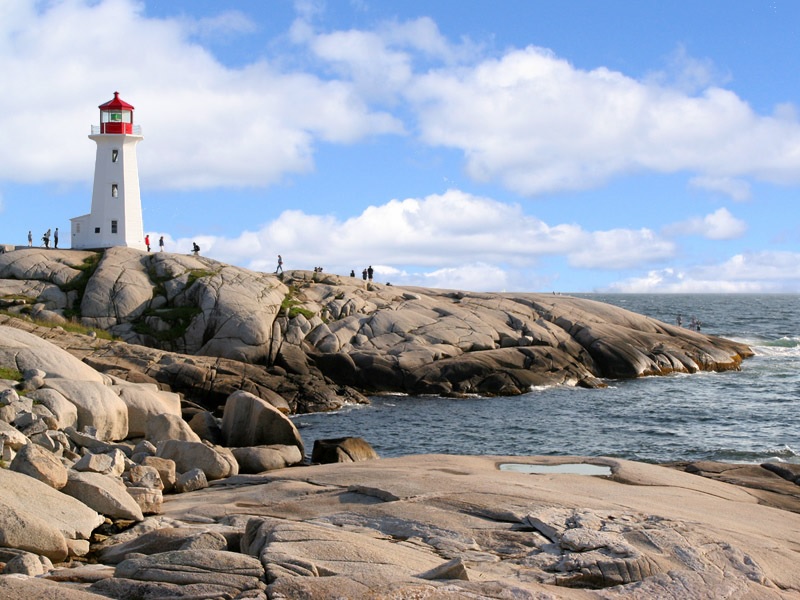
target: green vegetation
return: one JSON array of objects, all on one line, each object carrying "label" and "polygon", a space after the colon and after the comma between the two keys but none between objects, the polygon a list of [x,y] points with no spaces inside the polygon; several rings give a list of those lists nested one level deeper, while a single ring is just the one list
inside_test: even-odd
[{"label": "green vegetation", "polygon": [[10,380],[17,381],[22,381],[23,377],[22,373],[15,369],[3,367],[0,367],[0,379]]},{"label": "green vegetation", "polygon": [[[173,307],[157,309],[149,309],[144,312],[140,321],[133,326],[134,331],[142,335],[150,336],[161,342],[173,342],[184,335],[194,317],[202,312],[200,308],[193,306],[186,306],[184,307]],[[168,324],[169,328],[165,330],[157,330],[147,323],[147,317],[157,317]]]},{"label": "green vegetation", "polygon": [[211,277],[217,274],[217,272],[204,269],[193,269],[188,272],[188,276],[187,287],[189,287],[195,283],[199,279],[207,277]]},{"label": "green vegetation", "polygon": [[[38,319],[34,319],[27,315],[25,319],[38,326],[51,328],[60,327],[66,331],[73,333],[88,335],[89,333],[94,332],[97,338],[112,340],[117,339],[112,334],[105,330],[88,327],[76,322],[59,323]],[[0,310],[0,315],[3,315],[14,318],[20,318],[20,315],[6,310]]]},{"label": "green vegetation", "polygon": [[294,297],[298,290],[295,286],[290,286],[289,293],[283,300],[281,304],[281,311],[290,318],[294,318],[301,313],[305,318],[310,319],[316,316],[314,312],[301,306],[302,303]]}]

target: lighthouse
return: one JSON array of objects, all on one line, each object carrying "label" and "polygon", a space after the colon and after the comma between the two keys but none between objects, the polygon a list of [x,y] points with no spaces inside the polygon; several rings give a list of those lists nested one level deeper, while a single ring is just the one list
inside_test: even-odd
[{"label": "lighthouse", "polygon": [[120,98],[118,92],[114,92],[114,99],[100,105],[100,121],[98,126],[92,126],[89,138],[97,144],[91,210],[89,214],[71,219],[71,246],[75,249],[99,249],[117,246],[126,246],[145,250],[143,225],[136,150],[137,144],[143,139],[140,126],[134,124],[134,107]]}]

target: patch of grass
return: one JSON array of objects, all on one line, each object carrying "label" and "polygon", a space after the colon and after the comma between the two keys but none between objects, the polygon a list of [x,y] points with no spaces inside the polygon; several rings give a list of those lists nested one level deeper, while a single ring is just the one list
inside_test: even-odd
[{"label": "patch of grass", "polygon": [[0,379],[10,380],[17,381],[22,381],[23,377],[22,373],[15,369],[4,367],[0,367]]},{"label": "patch of grass", "polygon": [[310,319],[314,317],[316,313],[299,305],[303,304],[293,296],[297,291],[297,287],[291,286],[289,289],[289,293],[284,298],[281,304],[281,311],[290,318],[294,318],[301,313],[305,318]]},{"label": "patch of grass", "polygon": [[208,277],[211,277],[217,274],[217,272],[205,269],[193,269],[188,272],[187,288],[194,284],[197,280]]},{"label": "patch of grass", "polygon": [[[202,312],[200,308],[192,306],[174,307],[156,309],[149,309],[143,314],[143,318],[133,326],[134,331],[142,335],[146,335],[154,338],[160,342],[173,342],[184,335],[194,317]],[[150,316],[157,316],[171,326],[167,330],[156,330],[148,324],[144,318]]]}]

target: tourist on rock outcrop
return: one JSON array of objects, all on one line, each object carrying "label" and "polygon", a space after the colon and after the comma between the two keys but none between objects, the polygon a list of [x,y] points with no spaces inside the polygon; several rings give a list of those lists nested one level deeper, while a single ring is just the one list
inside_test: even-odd
[{"label": "tourist on rock outcrop", "polygon": [[53,234],[54,240],[54,248],[57,249],[58,247],[59,233],[58,228],[55,228],[54,235]]},{"label": "tourist on rock outcrop", "polygon": [[199,245],[195,242],[192,243],[193,247],[192,252],[194,256],[198,256],[199,254],[200,249]]},{"label": "tourist on rock outcrop", "polygon": [[146,246],[147,252],[150,252],[151,249],[150,244],[150,240],[149,235],[150,234],[146,235],[144,241]]},{"label": "tourist on rock outcrop", "polygon": [[32,232],[33,231],[29,230],[28,235],[28,247],[32,247],[32,243],[33,239],[32,236]]},{"label": "tourist on rock outcrop", "polygon": [[278,261],[275,273],[277,274],[279,271],[283,274],[283,263],[281,255],[279,253],[278,257]]},{"label": "tourist on rock outcrop", "polygon": [[45,249],[49,249],[50,238],[51,234],[51,230],[49,228],[45,233],[42,238],[44,245]]},{"label": "tourist on rock outcrop", "polygon": [[368,275],[366,267],[362,272],[362,277],[364,281],[366,281]]},{"label": "tourist on rock outcrop", "polygon": [[354,270],[351,270],[350,275],[350,277],[355,277],[355,273]]},{"label": "tourist on rock outcrop", "polygon": [[163,253],[164,245],[164,238],[162,235],[159,239],[159,243],[160,251],[162,251]]},{"label": "tourist on rock outcrop", "polygon": [[367,270],[368,278],[369,281],[371,282],[373,279],[373,275],[374,271],[372,266],[370,265]]}]

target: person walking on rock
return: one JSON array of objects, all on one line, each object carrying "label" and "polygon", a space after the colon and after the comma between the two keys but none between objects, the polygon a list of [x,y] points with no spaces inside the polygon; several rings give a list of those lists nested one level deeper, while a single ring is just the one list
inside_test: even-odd
[{"label": "person walking on rock", "polygon": [[28,247],[32,247],[33,239],[31,230],[29,230],[28,235]]},{"label": "person walking on rock", "polygon": [[147,252],[150,252],[151,249],[150,244],[150,240],[149,235],[148,233],[145,237],[144,241],[146,246]]},{"label": "person walking on rock", "polygon": [[164,238],[162,235],[159,239],[159,243],[160,251],[162,251],[163,253],[164,247]]},{"label": "person walking on rock", "polygon": [[54,233],[53,237],[54,239],[54,248],[56,249],[58,248],[59,234],[58,227],[56,227]]},{"label": "person walking on rock", "polygon": [[283,273],[283,262],[282,257],[279,253],[278,257],[278,261],[275,273],[278,274],[278,272]]},{"label": "person walking on rock", "polygon": [[45,248],[49,249],[50,238],[51,234],[51,231],[52,230],[48,229],[43,236],[43,240]]}]

